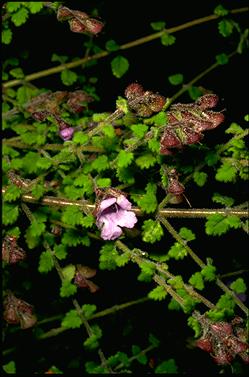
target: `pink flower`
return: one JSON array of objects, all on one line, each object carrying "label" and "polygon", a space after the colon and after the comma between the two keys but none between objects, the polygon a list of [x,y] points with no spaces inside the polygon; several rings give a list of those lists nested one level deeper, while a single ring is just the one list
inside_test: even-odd
[{"label": "pink flower", "polygon": [[73,127],[66,127],[68,128],[61,129],[59,132],[60,137],[65,141],[71,140],[72,137],[75,130]]},{"label": "pink flower", "polygon": [[105,240],[113,240],[119,237],[122,233],[122,227],[133,228],[137,220],[136,215],[131,211],[131,203],[126,199],[124,195],[121,194],[116,197],[110,197],[106,199],[102,200],[97,210],[97,221],[96,223],[98,228],[101,229],[101,237]]}]

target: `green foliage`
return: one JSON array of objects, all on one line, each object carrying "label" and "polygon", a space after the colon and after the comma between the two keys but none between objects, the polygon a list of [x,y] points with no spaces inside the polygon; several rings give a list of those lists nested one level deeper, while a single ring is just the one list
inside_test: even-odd
[{"label": "green foliage", "polygon": [[124,168],[128,166],[132,163],[134,156],[132,152],[127,152],[123,150],[121,150],[118,155],[117,158],[117,166],[120,168]]},{"label": "green foliage", "polygon": [[83,313],[86,319],[89,319],[95,312],[97,308],[96,305],[90,304],[84,304],[82,307]]},{"label": "green foliage", "polygon": [[89,137],[87,135],[80,131],[76,132],[75,132],[73,136],[73,139],[72,139],[75,143],[83,145],[87,143],[89,139]]},{"label": "green foliage", "polygon": [[234,199],[230,197],[223,195],[222,195],[218,193],[214,193],[212,197],[212,200],[216,203],[218,203],[227,207],[231,207],[234,203]]},{"label": "green foliage", "polygon": [[243,132],[243,128],[241,126],[234,122],[232,122],[230,126],[226,129],[225,133],[230,134],[238,135],[242,133]]},{"label": "green foliage", "polygon": [[231,35],[233,33],[234,25],[233,21],[229,19],[222,19],[218,24],[218,28],[219,32],[223,37],[227,37]]},{"label": "green foliage", "polygon": [[27,2],[26,5],[30,10],[31,13],[34,14],[39,12],[43,7],[43,2]]},{"label": "green foliage", "polygon": [[114,355],[110,356],[107,361],[108,365],[108,366],[113,367],[117,366],[117,365],[121,364],[125,367],[128,367],[130,364],[129,358],[125,352],[121,352],[119,351]]},{"label": "green foliage", "polygon": [[226,293],[222,295],[221,295],[219,299],[216,304],[216,308],[211,310],[207,313],[209,318],[213,320],[213,321],[217,321],[222,320],[228,317],[232,317],[234,314],[235,302],[230,294]]},{"label": "green foliage", "polygon": [[156,301],[160,301],[162,300],[166,297],[167,293],[164,287],[160,286],[157,286],[157,287],[153,289],[153,290],[148,293],[148,296],[151,300],[152,299]]},{"label": "green foliage", "polygon": [[4,201],[9,202],[15,201],[21,196],[22,192],[22,190],[18,187],[14,185],[12,185],[7,187],[5,193],[4,192],[3,197]]},{"label": "green foliage", "polygon": [[156,193],[157,188],[155,184],[153,183],[149,183],[146,185],[145,192],[146,190],[145,194],[137,196],[133,196],[133,198],[137,203],[142,210],[147,213],[151,213],[155,211],[157,206],[157,202]]},{"label": "green foliage", "polygon": [[2,31],[2,43],[6,44],[10,44],[12,39],[12,35],[13,35],[11,30],[10,29],[6,29]]},{"label": "green foliage", "polygon": [[96,324],[90,327],[92,332],[91,336],[90,336],[84,341],[84,345],[88,350],[92,350],[96,349],[99,345],[99,340],[102,336],[102,332],[101,328],[97,325]]},{"label": "green foliage", "polygon": [[196,237],[194,233],[189,229],[185,227],[182,227],[179,232],[179,235],[184,239],[187,241],[191,241],[196,239]]},{"label": "green foliage", "polygon": [[169,258],[173,258],[177,260],[182,259],[186,256],[187,256],[187,251],[185,247],[181,244],[179,242],[175,242],[171,247],[168,252],[168,256]]},{"label": "green foliage", "polygon": [[82,324],[81,320],[76,310],[73,309],[66,313],[66,314],[61,323],[61,325],[62,327],[70,329],[79,328]]},{"label": "green foliage", "polygon": [[157,366],[155,370],[155,374],[177,374],[178,372],[178,368],[176,364],[174,359],[169,359],[162,362],[162,363]]},{"label": "green foliage", "polygon": [[142,350],[141,349],[138,345],[132,345],[132,354],[133,356],[137,356],[136,360],[141,364],[144,365],[146,365],[148,360],[147,356],[144,354],[139,355],[139,352],[140,354]]},{"label": "green foliage", "polygon": [[141,157],[136,158],[135,163],[142,169],[147,169],[153,166],[154,166],[157,161],[156,157],[154,157],[151,153],[147,153],[140,156]]},{"label": "green foliage", "polygon": [[65,69],[65,70],[61,72],[61,80],[63,84],[67,86],[71,86],[73,84],[77,81],[78,77],[76,73],[68,69]]},{"label": "green foliage", "polygon": [[151,26],[153,30],[158,31],[160,31],[165,28],[166,24],[164,21],[157,21],[155,22],[151,22],[150,25]]},{"label": "green foliage", "polygon": [[194,101],[203,94],[202,93],[202,92],[199,87],[193,86],[193,85],[188,88],[188,93],[191,99]]},{"label": "green foliage", "polygon": [[155,271],[155,267],[154,264],[150,261],[146,260],[139,262],[139,266],[144,274],[151,276],[153,275]]},{"label": "green foliage", "polygon": [[247,289],[247,287],[243,279],[244,278],[239,278],[237,279],[233,282],[230,284],[230,288],[237,294],[245,293]]},{"label": "green foliage", "polygon": [[29,14],[28,10],[26,8],[22,7],[20,9],[11,16],[11,20],[17,27],[20,26],[26,22],[28,18]]},{"label": "green foliage", "polygon": [[161,41],[162,45],[166,46],[170,46],[174,44],[176,39],[175,36],[172,35],[166,32],[164,32],[161,37]]},{"label": "green foliage", "polygon": [[201,328],[199,321],[195,318],[191,316],[190,316],[187,321],[187,322],[190,327],[194,332],[195,333],[194,336],[195,338],[199,338],[201,334],[202,331]]},{"label": "green foliage", "polygon": [[215,7],[214,12],[215,15],[220,16],[224,16],[228,15],[229,12],[223,5],[219,4],[219,5]]},{"label": "green foliage", "polygon": [[227,54],[223,53],[216,55],[216,60],[218,64],[223,65],[227,64],[229,61],[229,56]]},{"label": "green foliage", "polygon": [[92,169],[97,171],[98,172],[104,171],[105,170],[109,168],[109,164],[107,156],[103,155],[98,157],[92,162],[91,167]]},{"label": "green foliage", "polygon": [[67,257],[67,253],[66,246],[62,244],[58,244],[60,245],[55,245],[54,248],[54,252],[57,259],[62,260],[66,258]]},{"label": "green foliage", "polygon": [[69,281],[68,280],[64,280],[60,289],[60,295],[62,298],[69,297],[77,292],[77,287]]},{"label": "green foliage", "polygon": [[207,180],[207,174],[205,172],[201,172],[198,171],[194,172],[193,177],[195,183],[200,187],[204,186]]},{"label": "green foliage", "polygon": [[190,277],[189,282],[192,286],[199,290],[203,290],[204,289],[204,285],[203,278],[201,272],[196,272]]},{"label": "green foliage", "polygon": [[62,214],[62,222],[67,223],[65,224],[71,225],[73,226],[82,224],[84,217],[82,211],[79,207],[73,206],[69,206],[67,207],[66,207]]},{"label": "green foliage", "polygon": [[18,206],[12,205],[13,204],[3,203],[2,221],[4,225],[9,225],[15,223],[16,219],[17,220],[19,213],[19,211]]},{"label": "green foliage", "polygon": [[179,85],[183,83],[184,78],[183,74],[179,73],[175,74],[170,76],[168,76],[168,79],[170,83],[170,84],[175,85]]},{"label": "green foliage", "polygon": [[239,218],[238,217],[234,215],[224,216],[220,214],[215,214],[208,216],[208,219],[205,225],[206,234],[216,236],[216,235],[220,236],[220,235],[225,233],[232,228],[237,229],[242,226]]},{"label": "green foliage", "polygon": [[130,127],[135,137],[140,138],[138,139],[142,139],[148,130],[148,126],[144,124],[133,124],[135,125],[131,125],[131,127]]},{"label": "green foliage", "polygon": [[11,361],[4,365],[3,364],[3,369],[5,373],[10,374],[16,374],[16,368],[15,361],[11,360]]},{"label": "green foliage", "polygon": [[112,72],[115,77],[120,78],[126,73],[129,68],[129,61],[124,57],[120,55],[117,55],[111,62],[111,66]]},{"label": "green foliage", "polygon": [[214,281],[216,278],[216,267],[210,264],[206,265],[206,266],[202,268],[201,273],[204,279],[204,280],[209,281]]},{"label": "green foliage", "polygon": [[217,181],[224,182],[234,182],[236,177],[237,171],[236,167],[232,166],[232,165],[227,163],[223,163],[218,169],[216,174],[215,177]]},{"label": "green foliage", "polygon": [[40,254],[39,263],[38,271],[41,273],[47,273],[53,269],[54,265],[53,257],[49,251],[45,251]]},{"label": "green foliage", "polygon": [[151,243],[155,243],[156,241],[160,241],[164,233],[162,228],[160,222],[155,221],[151,219],[147,220],[145,220],[142,227],[143,231],[142,236],[143,241],[146,242]]},{"label": "green foliage", "polygon": [[104,269],[111,270],[116,269],[117,265],[116,264],[115,259],[118,255],[118,253],[116,249],[114,244],[110,242],[108,244],[108,242],[100,249],[99,268],[102,270],[106,270]]},{"label": "green foliage", "polygon": [[110,187],[111,185],[111,179],[109,178],[98,178],[96,181],[97,187],[101,188]]},{"label": "green foliage", "polygon": [[106,50],[111,52],[119,50],[120,46],[113,40],[108,40],[105,45]]}]

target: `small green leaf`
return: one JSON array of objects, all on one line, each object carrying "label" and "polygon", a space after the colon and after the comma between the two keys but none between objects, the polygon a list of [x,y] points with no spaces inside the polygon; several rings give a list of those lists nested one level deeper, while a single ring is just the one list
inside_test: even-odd
[{"label": "small green leaf", "polygon": [[169,46],[174,44],[176,40],[175,36],[172,35],[166,32],[162,34],[161,39],[161,43],[165,46]]},{"label": "small green leaf", "polygon": [[65,297],[69,297],[77,292],[77,287],[69,281],[68,280],[64,280],[60,289],[60,295],[62,298]]},{"label": "small green leaf", "polygon": [[115,260],[118,255],[119,255],[113,243],[107,243],[100,249],[99,268],[103,270],[105,269],[109,270],[113,270],[116,269],[117,266]]},{"label": "small green leaf", "polygon": [[204,186],[206,182],[207,178],[207,174],[205,172],[201,172],[197,171],[195,173],[194,171],[193,178],[194,182],[200,187]]},{"label": "small green leaf", "polygon": [[164,361],[156,367],[155,372],[155,374],[164,374],[162,373],[171,374],[177,374],[178,372],[178,368],[176,364],[174,359],[169,359],[165,361]]},{"label": "small green leaf", "polygon": [[163,286],[157,286],[157,287],[153,289],[153,290],[149,292],[148,296],[149,298],[157,301],[161,301],[162,300],[166,297],[167,293]]},{"label": "small green leaf", "polygon": [[5,372],[8,374],[16,374],[16,368],[15,361],[10,361],[10,362],[4,365],[3,366],[4,373]]},{"label": "small green leaf", "polygon": [[120,55],[119,55],[112,60],[111,63],[112,72],[115,77],[120,78],[126,73],[129,68],[129,61],[124,57]]},{"label": "small green leaf", "polygon": [[22,3],[20,2],[6,2],[6,10],[11,13],[14,12],[19,9]]},{"label": "small green leaf", "polygon": [[75,273],[76,269],[74,265],[70,264],[66,266],[62,269],[62,273],[65,280],[70,281],[74,278]]},{"label": "small green leaf", "polygon": [[38,271],[41,273],[47,273],[53,269],[54,265],[53,259],[51,254],[49,251],[45,251],[40,254],[39,263]]},{"label": "small green leaf", "polygon": [[3,203],[3,206],[2,221],[4,225],[9,225],[15,223],[16,219],[17,220],[19,212],[18,206],[12,205],[13,204]]},{"label": "small green leaf", "polygon": [[223,53],[216,55],[216,57],[215,57],[218,64],[223,65],[227,64],[229,61],[229,56],[227,54]]},{"label": "small green leaf", "polygon": [[157,199],[156,194],[157,188],[156,184],[152,183],[148,183],[145,189],[146,193],[142,195],[140,195],[136,197],[135,196],[133,197],[134,199],[142,210],[147,213],[151,213],[155,211],[157,207]]},{"label": "small green leaf", "polygon": [[148,142],[148,146],[151,151],[155,153],[159,154],[160,146],[160,142],[157,140],[153,138],[154,139],[150,139]]},{"label": "small green leaf", "polygon": [[169,82],[173,85],[178,85],[183,83],[184,78],[183,74],[179,73],[169,76],[168,77]]},{"label": "small green leaf", "polygon": [[202,91],[197,87],[192,85],[192,87],[191,85],[188,89],[188,93],[191,99],[195,101],[199,97],[202,95]]},{"label": "small green leaf", "polygon": [[204,285],[203,278],[201,272],[197,272],[195,273],[190,277],[189,282],[192,286],[199,290],[203,290],[204,289]]},{"label": "small green leaf", "polygon": [[244,278],[239,278],[237,279],[233,282],[230,284],[230,288],[237,294],[245,293],[247,289],[247,287],[243,279]]},{"label": "small green leaf", "polygon": [[67,86],[69,86],[73,84],[77,81],[78,77],[78,75],[74,72],[68,69],[65,69],[65,70],[61,72],[61,79],[63,84]]},{"label": "small green leaf", "polygon": [[191,316],[188,319],[187,324],[188,322],[188,324],[192,329],[195,333],[194,336],[195,338],[199,338],[201,334],[202,330],[201,331],[201,327],[198,320],[195,318]]},{"label": "small green leaf", "polygon": [[224,5],[219,4],[219,5],[215,7],[214,12],[215,15],[220,16],[225,16],[229,14],[229,11],[224,7],[222,6]]},{"label": "small green leaf", "polygon": [[204,280],[209,281],[214,281],[216,278],[216,267],[212,265],[209,264],[207,265],[206,266],[202,268],[201,273],[204,279]]},{"label": "small green leaf", "polygon": [[74,226],[76,225],[80,225],[83,219],[83,214],[81,209],[75,206],[69,206],[63,211],[62,218],[62,222],[66,223],[66,224]]},{"label": "small green leaf", "polygon": [[125,150],[121,150],[118,155],[117,158],[117,166],[120,168],[124,168],[128,166],[132,163],[134,156],[132,152],[126,152]]},{"label": "small green leaf", "polygon": [[225,133],[230,134],[238,135],[240,134],[244,131],[242,127],[236,123],[234,122],[226,129]]},{"label": "small green leaf", "polygon": [[166,24],[166,22],[162,21],[157,21],[155,22],[151,22],[150,25],[151,26],[153,30],[158,31],[160,31],[165,28]]},{"label": "small green leaf", "polygon": [[38,237],[44,232],[46,227],[44,223],[36,221],[32,221],[30,227],[29,225],[30,235],[33,237]]},{"label": "small green leaf", "polygon": [[17,12],[12,15],[11,19],[12,21],[17,27],[20,26],[26,22],[29,16],[28,10],[26,8],[22,7]]},{"label": "small green leaf", "polygon": [[73,329],[76,328],[80,328],[82,324],[81,320],[76,310],[74,309],[73,309],[66,313],[66,314],[61,323],[61,326],[65,328],[69,328]]},{"label": "small green leaf", "polygon": [[139,363],[143,365],[146,365],[148,360],[147,356],[144,354],[142,352],[140,356],[139,353],[141,352],[141,348],[140,347],[136,345],[132,345],[132,352],[133,356],[137,356],[137,358],[136,358]]},{"label": "small green leaf", "polygon": [[2,43],[5,44],[10,44],[12,39],[12,31],[10,29],[6,29],[2,31]]},{"label": "small green leaf", "polygon": [[172,245],[168,252],[168,256],[177,260],[182,259],[186,256],[187,256],[187,251],[185,247],[179,243],[177,242],[175,242],[173,246]]},{"label": "small green leaf", "polygon": [[67,254],[66,246],[62,244],[58,244],[60,245],[56,245],[54,246],[54,250],[55,256],[58,258],[56,259],[62,260],[66,258]]},{"label": "small green leaf", "polygon": [[122,267],[130,261],[130,257],[129,253],[125,253],[121,255],[119,255],[115,258],[115,262],[118,267]]},{"label": "small green leaf", "polygon": [[95,219],[93,215],[90,214],[84,217],[83,218],[81,221],[81,225],[86,228],[88,228],[92,227],[95,222]]},{"label": "small green leaf", "polygon": [[149,336],[148,341],[149,339],[149,343],[155,347],[158,347],[160,343],[159,339],[154,336],[154,335],[150,333]]},{"label": "small green leaf", "polygon": [[220,214],[214,214],[207,217],[207,219],[208,219],[205,225],[206,233],[209,235],[213,235],[213,236],[217,235],[219,236],[224,233],[226,233],[230,228],[234,228],[236,229],[242,226],[239,218],[237,216],[233,215],[228,216],[224,216]]},{"label": "small green leaf", "polygon": [[136,165],[137,165],[142,169],[148,169],[153,166],[154,166],[157,161],[156,157],[152,154],[151,153],[147,153],[138,157],[135,161]]},{"label": "small green leaf", "polygon": [[235,167],[228,163],[223,163],[217,170],[217,172],[215,176],[216,180],[222,182],[231,182],[235,181],[237,170]]},{"label": "small green leaf", "polygon": [[218,28],[219,32],[223,37],[227,37],[231,35],[233,31],[234,27],[233,21],[228,19],[222,19],[218,24]]},{"label": "small green leaf", "polygon": [[30,10],[31,13],[34,14],[39,12],[43,7],[43,2],[27,2],[26,5]]},{"label": "small green leaf", "polygon": [[96,171],[99,172],[106,170],[109,168],[109,164],[108,157],[105,155],[104,155],[97,157],[91,164],[91,168]]},{"label": "small green leaf", "polygon": [[108,40],[105,45],[106,50],[111,52],[119,50],[120,46],[113,40]]},{"label": "small green leaf", "polygon": [[7,187],[3,195],[3,197],[4,201],[9,202],[15,201],[17,199],[21,196],[22,192],[22,190],[18,187],[14,185],[12,185]]},{"label": "small green leaf", "polygon": [[196,239],[196,237],[194,233],[189,229],[185,227],[182,227],[179,232],[179,235],[184,239],[187,241],[191,241]]},{"label": "small green leaf", "polygon": [[218,193],[214,193],[212,198],[213,202],[215,202],[223,205],[227,207],[231,207],[234,203],[234,199],[231,197],[226,196]]},{"label": "small green leaf", "polygon": [[151,219],[147,220],[145,220],[142,227],[143,231],[142,234],[142,238],[144,242],[153,243],[160,241],[164,233],[162,228],[160,222],[155,221]]},{"label": "small green leaf", "polygon": [[112,139],[116,136],[114,128],[111,124],[108,124],[104,126],[103,125],[102,130],[103,134],[108,137]]},{"label": "small green leaf", "polygon": [[24,74],[22,69],[19,66],[18,68],[14,68],[9,71],[10,75],[14,77],[15,78],[20,79],[24,78]]},{"label": "small green leaf", "polygon": [[31,191],[33,196],[37,199],[39,199],[44,195],[45,191],[46,191],[44,186],[42,185],[37,185],[39,184],[35,185],[36,186],[32,187],[32,191]]},{"label": "small green leaf", "polygon": [[98,341],[102,336],[102,332],[101,328],[97,325],[93,325],[92,327],[91,325],[92,335],[84,341],[84,345],[87,349],[91,350],[95,349],[99,346],[99,342]]},{"label": "small green leaf", "polygon": [[88,319],[94,314],[94,313],[97,309],[96,305],[92,304],[84,304],[82,307],[83,312],[87,320]]},{"label": "small green leaf", "polygon": [[112,183],[111,179],[109,178],[98,178],[96,181],[96,183],[97,187],[101,188],[110,187]]},{"label": "small green leaf", "polygon": [[76,132],[75,132],[72,140],[73,142],[79,144],[83,145],[87,143],[89,139],[88,135],[87,135],[84,133],[80,131]]},{"label": "small green leaf", "polygon": [[131,129],[135,137],[140,138],[138,139],[142,139],[148,130],[148,126],[144,124],[133,124],[135,125],[131,125]]}]

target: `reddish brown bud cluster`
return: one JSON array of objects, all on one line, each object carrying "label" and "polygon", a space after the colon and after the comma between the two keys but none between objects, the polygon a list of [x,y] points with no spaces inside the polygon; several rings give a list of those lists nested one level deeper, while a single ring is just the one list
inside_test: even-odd
[{"label": "reddish brown bud cluster", "polygon": [[3,239],[2,246],[2,260],[7,263],[12,264],[14,264],[25,259],[26,257],[26,253],[22,248],[17,245],[17,241],[16,237],[12,236],[7,236]]},{"label": "reddish brown bud cluster", "polygon": [[185,189],[184,185],[179,182],[179,176],[177,171],[175,170],[177,169],[172,169],[165,171],[165,173],[167,175],[168,181],[167,192],[172,195],[171,196],[169,199],[169,203],[174,204],[178,204],[182,202],[183,198],[183,194],[185,190]]},{"label": "reddish brown bud cluster", "polygon": [[100,288],[90,280],[88,279],[94,277],[96,274],[96,270],[91,268],[87,266],[81,265],[78,264],[76,267],[76,272],[74,278],[74,282],[78,287],[83,288],[87,288],[92,293],[94,293]]},{"label": "reddish brown bud cluster", "polygon": [[70,26],[70,30],[73,32],[80,33],[88,33],[96,35],[97,34],[103,30],[104,24],[100,21],[94,18],[89,17],[87,13],[76,10],[72,10],[64,6],[60,6],[57,13],[57,19],[60,21],[68,21]]},{"label": "reddish brown bud cluster", "polygon": [[224,121],[224,115],[220,112],[215,112],[209,109],[216,106],[218,102],[218,96],[214,94],[206,94],[198,99],[194,104],[176,104],[171,106],[170,110],[167,114],[168,118],[168,123],[161,138],[161,143],[160,153],[168,155],[172,154],[171,149],[173,148],[180,149],[185,145],[197,143],[202,140],[203,136],[202,132],[208,130],[214,129]]},{"label": "reddish brown bud cluster", "polygon": [[31,327],[34,326],[37,321],[36,317],[33,313],[33,308],[31,305],[24,301],[15,297],[10,291],[4,301],[4,305],[3,303],[4,308],[3,317],[6,322],[10,324],[19,324],[19,322],[22,329],[26,329]]},{"label": "reddish brown bud cluster", "polygon": [[132,83],[126,88],[125,93],[129,107],[136,112],[138,116],[145,117],[149,117],[155,112],[161,111],[166,101],[165,97],[153,92],[149,91],[145,91],[141,85],[137,83]]},{"label": "reddish brown bud cluster", "polygon": [[240,317],[236,317],[230,322],[232,323],[222,321],[213,323],[206,317],[201,315],[197,312],[194,312],[193,316],[198,320],[202,328],[202,337],[196,341],[196,346],[209,353],[210,353],[216,363],[220,365],[230,364],[238,354],[247,365],[249,362],[249,356],[247,352],[249,348],[249,346],[246,342],[246,330],[242,326],[243,321]]}]

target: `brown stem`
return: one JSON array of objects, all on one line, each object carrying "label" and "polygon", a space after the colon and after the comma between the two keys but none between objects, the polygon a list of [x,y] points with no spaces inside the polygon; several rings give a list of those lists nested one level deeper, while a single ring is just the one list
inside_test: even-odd
[{"label": "brown stem", "polygon": [[[177,26],[154,33],[130,42],[124,44],[120,46],[120,50],[125,50],[148,42],[161,37],[165,32],[169,33],[173,33],[201,24],[217,19],[219,16],[214,14],[207,16],[196,19]],[[26,76],[25,79],[27,81],[31,81],[39,78],[48,76],[62,71],[66,68],[68,69],[77,67],[83,64],[92,60],[96,60],[105,57],[111,53],[107,51],[101,51],[101,52],[75,61],[54,67],[37,72]],[[7,82],[3,84],[3,88],[7,88],[15,86],[20,84],[23,80],[15,79]],[[232,9],[230,11],[231,14],[236,14],[240,13],[247,12],[249,8],[247,6],[242,8]]]}]

